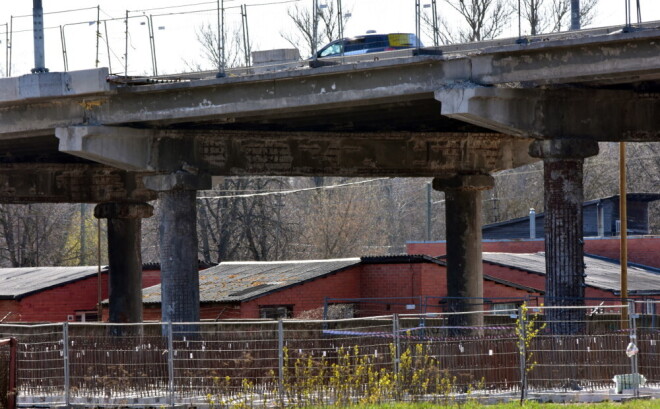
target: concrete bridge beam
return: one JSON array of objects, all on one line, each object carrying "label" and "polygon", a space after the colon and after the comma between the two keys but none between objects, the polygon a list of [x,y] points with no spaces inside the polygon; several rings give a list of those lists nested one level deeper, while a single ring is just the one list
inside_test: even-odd
[{"label": "concrete bridge beam", "polygon": [[168,175],[157,175],[145,178],[145,184],[152,189],[160,192],[160,210],[161,216],[159,233],[161,261],[161,316],[163,322],[197,322],[200,318],[200,308],[198,255],[196,191],[211,188],[211,178],[207,175],[195,175],[183,172]]},{"label": "concrete bridge beam", "polygon": [[438,178],[433,179],[433,189],[445,192],[446,224],[447,254],[447,285],[448,297],[457,297],[449,302],[450,310],[454,312],[467,312],[470,314],[450,316],[450,326],[458,326],[479,327],[483,325],[483,316],[474,312],[482,310],[483,284],[481,213],[481,191],[491,189],[494,185],[494,180],[492,176],[484,174],[474,174],[472,175],[455,175],[450,177]]},{"label": "concrete bridge beam", "polygon": [[440,174],[492,172],[519,166],[535,161],[528,154],[529,138],[519,137],[490,132],[481,133],[441,132],[295,132],[169,129],[163,130],[100,126],[76,126],[57,129],[60,151],[126,170],[169,174],[183,168],[194,168],[212,175],[226,176],[237,175],[312,176],[316,175],[362,177],[378,175],[403,177],[432,176]]},{"label": "concrete bridge beam", "polygon": [[[544,299],[547,306],[584,306],[585,284],[582,207],[584,201],[583,188],[583,166],[584,158],[596,155],[598,151],[598,145],[596,141],[556,139],[535,141],[530,147],[530,155],[543,159],[544,167],[545,243],[546,261],[546,291]],[[550,329],[554,334],[573,334],[582,332],[584,324],[584,311],[579,309],[566,310],[558,309],[549,309],[546,314]]]},{"label": "concrete bridge beam", "polygon": [[31,203],[92,203],[115,202],[144,202],[154,200],[157,196],[156,192],[146,189],[143,184],[141,175],[95,164],[28,163],[13,163],[9,164],[0,164],[0,203],[22,204]]},{"label": "concrete bridge beam", "polygon": [[553,138],[582,139],[600,141],[656,141],[660,139],[660,129],[657,125],[657,119],[660,115],[660,92],[636,92],[628,90],[613,90],[574,88],[548,89],[524,89],[484,87],[471,83],[465,83],[455,87],[436,91],[435,96],[442,103],[441,111],[443,115],[499,132],[511,135],[541,139]]},{"label": "concrete bridge beam", "polygon": [[153,207],[145,203],[103,203],[97,205],[94,210],[95,218],[107,218],[108,232],[109,276],[109,323],[133,323],[142,321],[142,270],[141,247],[141,218],[152,217]]}]

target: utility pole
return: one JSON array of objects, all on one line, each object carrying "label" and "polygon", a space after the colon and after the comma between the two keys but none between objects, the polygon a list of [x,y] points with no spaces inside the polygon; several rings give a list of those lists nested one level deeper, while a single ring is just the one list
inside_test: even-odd
[{"label": "utility pole", "polygon": [[108,68],[110,73],[112,73],[111,54],[110,50],[108,33],[107,26],[107,21],[104,20],[104,28],[105,36],[106,42],[105,40],[106,46],[106,51],[108,59]]},{"label": "utility pole", "polygon": [[344,16],[343,15],[342,4],[342,0],[337,0],[337,8],[338,28],[338,38],[341,39],[344,37],[343,34],[343,20]]},{"label": "utility pole", "polygon": [[432,190],[432,186],[431,182],[427,182],[427,212],[426,219],[427,225],[426,240],[430,242],[432,233],[432,202],[431,198]]},{"label": "utility pole", "polygon": [[581,26],[580,21],[580,0],[571,0],[571,25],[570,29],[573,30],[580,30]]},{"label": "utility pole", "polygon": [[[621,272],[620,283],[621,291],[620,293],[622,305],[628,305],[628,290],[627,267],[628,260],[627,243],[627,188],[626,165],[626,147],[625,142],[620,142],[619,174],[620,180],[619,205],[620,231],[620,264]],[[623,306],[621,320],[622,328],[627,328],[628,318],[628,314],[634,311],[629,311]]]},{"label": "utility pole", "polygon": [[439,26],[437,8],[437,0],[432,0],[431,6],[432,10],[432,16],[433,22],[432,26],[433,32],[433,36],[434,46],[437,47],[440,45]]},{"label": "utility pole", "polygon": [[85,222],[86,212],[86,207],[85,203],[81,203],[80,206],[80,266],[87,266],[86,254],[87,250],[86,241],[86,226]]},{"label": "utility pole", "polygon": [[97,9],[96,30],[96,52],[95,63],[95,67],[98,68],[100,62],[99,59],[99,44],[101,35],[100,34],[100,7],[101,6],[97,5]]},{"label": "utility pole", "polygon": [[9,55],[9,60],[7,64],[7,77],[11,77],[12,56],[13,52],[12,48],[13,36],[13,16],[14,15],[10,16],[9,31],[9,39],[8,43]]},{"label": "utility pole", "polygon": [[242,24],[243,32],[243,47],[244,49],[245,63],[248,68],[250,65],[250,57],[251,51],[249,35],[249,31],[247,13],[247,5],[243,4],[241,7]]},{"label": "utility pole", "polygon": [[125,27],[125,52],[124,59],[125,73],[125,77],[127,77],[128,61],[128,26],[129,10],[126,10]]},{"label": "utility pole", "polygon": [[419,49],[420,47],[421,25],[421,7],[420,0],[416,0],[415,3],[415,11],[416,15],[415,26],[415,33],[417,38],[416,43],[416,48]]},{"label": "utility pole", "polygon": [[67,50],[65,32],[64,30],[66,26],[66,24],[64,25],[60,25],[60,31],[61,43],[63,62],[63,67],[65,72],[69,71],[68,70],[68,63]]},{"label": "utility pole", "polygon": [[312,29],[312,40],[311,44],[312,48],[312,54],[315,59],[318,49],[318,17],[319,11],[318,4],[318,0],[312,0],[312,9],[313,17],[312,24],[313,24]]},{"label": "utility pole", "polygon": [[226,76],[225,69],[225,47],[224,6],[224,0],[217,0],[217,22],[218,44],[218,73],[216,74],[216,78],[221,78]]},{"label": "utility pole", "polygon": [[34,43],[34,55],[35,67],[30,71],[33,73],[44,73],[49,71],[45,66],[45,53],[44,42],[43,19],[43,13],[42,0],[33,0],[33,21]]}]

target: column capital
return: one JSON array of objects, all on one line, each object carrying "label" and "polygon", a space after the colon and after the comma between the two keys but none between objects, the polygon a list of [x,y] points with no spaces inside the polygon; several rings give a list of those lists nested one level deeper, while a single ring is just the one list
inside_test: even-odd
[{"label": "column capital", "polygon": [[470,174],[466,175],[454,175],[446,177],[437,177],[433,179],[433,189],[438,191],[457,190],[479,191],[492,189],[494,186],[494,179],[491,175],[485,174]]},{"label": "column capital", "polygon": [[95,206],[94,211],[94,215],[96,218],[115,219],[130,219],[147,218],[153,216],[153,207],[146,203],[132,203],[110,202],[108,203],[102,203]]},{"label": "column capital", "polygon": [[530,156],[545,159],[582,159],[597,155],[599,151],[598,143],[594,140],[588,139],[549,139],[545,140],[536,140],[530,145],[529,152]]},{"label": "column capital", "polygon": [[209,190],[212,186],[211,176],[205,173],[195,174],[182,171],[174,172],[174,173],[149,176],[143,178],[145,186],[150,189],[155,191],[184,190]]}]

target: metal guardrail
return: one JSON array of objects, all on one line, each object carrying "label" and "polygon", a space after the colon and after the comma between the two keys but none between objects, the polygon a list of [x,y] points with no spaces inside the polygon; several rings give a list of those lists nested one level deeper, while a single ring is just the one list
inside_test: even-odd
[{"label": "metal guardrail", "polygon": [[[612,26],[554,33],[542,34],[534,36],[515,37],[433,47],[415,48],[349,56],[324,58],[320,60],[304,60],[292,62],[269,64],[246,67],[234,67],[226,70],[226,76],[245,76],[270,72],[280,72],[313,69],[314,61],[324,61],[317,66],[344,65],[411,57],[421,55],[431,58],[450,58],[484,52],[490,49],[517,45],[521,47],[535,43],[592,37],[621,33],[627,28],[622,25]],[[216,78],[217,70],[205,71],[146,77],[134,77],[131,85],[146,85],[152,83],[157,83],[177,81],[190,81]],[[633,25],[635,31],[660,28],[660,20]],[[120,76],[116,76],[117,82],[121,82]]]}]

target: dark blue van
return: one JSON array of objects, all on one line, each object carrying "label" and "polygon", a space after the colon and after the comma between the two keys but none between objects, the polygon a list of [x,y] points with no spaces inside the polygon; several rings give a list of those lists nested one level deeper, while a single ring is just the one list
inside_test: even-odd
[{"label": "dark blue van", "polygon": [[331,57],[343,55],[347,56],[377,52],[389,51],[408,48],[423,47],[423,46],[415,34],[405,33],[393,33],[389,34],[368,34],[349,38],[345,38],[331,42],[320,50],[316,56],[318,58]]}]

